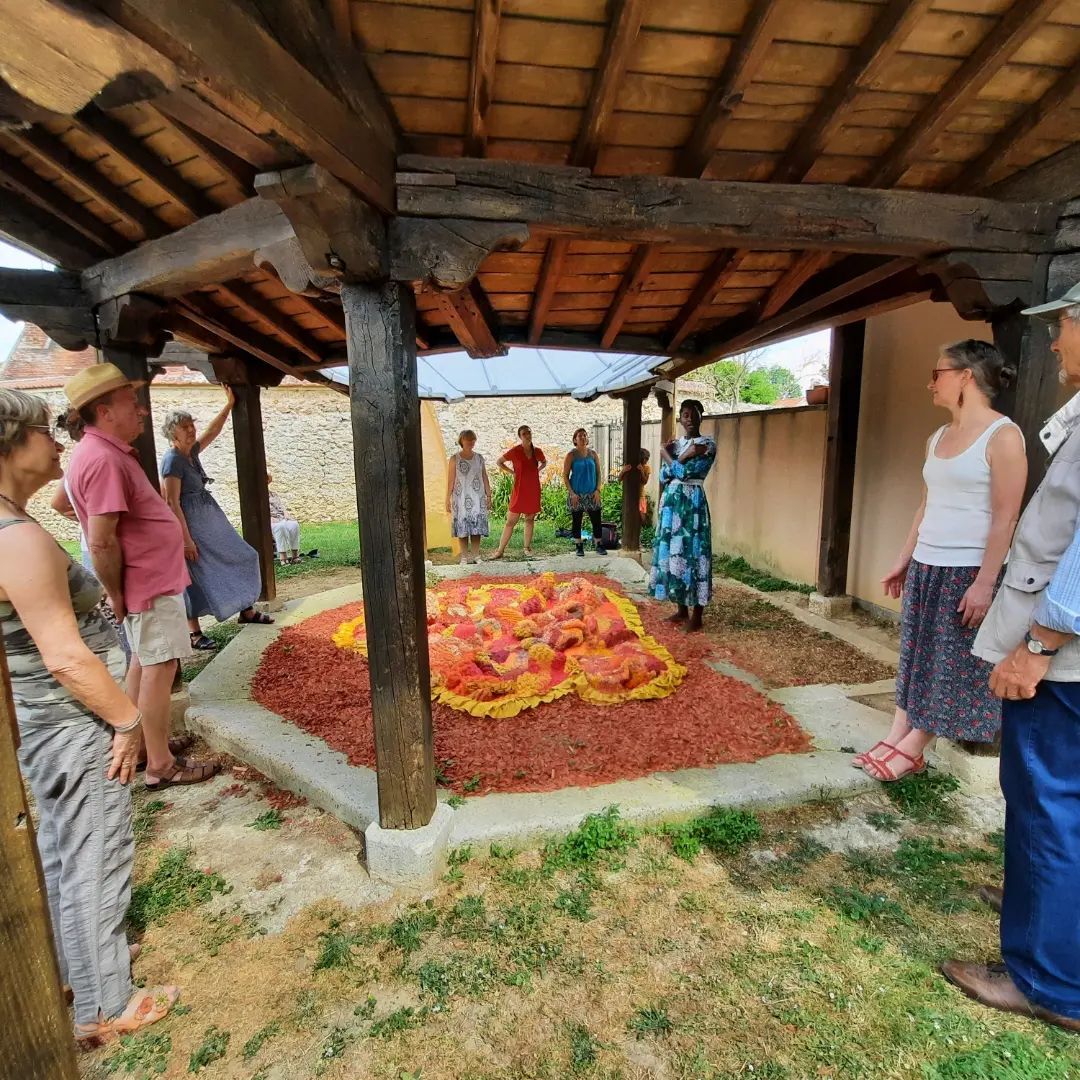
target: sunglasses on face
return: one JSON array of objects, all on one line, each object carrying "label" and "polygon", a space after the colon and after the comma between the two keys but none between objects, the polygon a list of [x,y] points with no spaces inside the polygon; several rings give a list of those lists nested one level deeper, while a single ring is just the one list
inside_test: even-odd
[{"label": "sunglasses on face", "polygon": [[961,371],[962,369],[948,367],[946,368],[936,368],[931,370],[931,382],[936,383],[940,375],[944,373]]},{"label": "sunglasses on face", "polygon": [[1048,332],[1051,342],[1056,342],[1060,337],[1062,330],[1063,322],[1061,320],[1045,324]]}]

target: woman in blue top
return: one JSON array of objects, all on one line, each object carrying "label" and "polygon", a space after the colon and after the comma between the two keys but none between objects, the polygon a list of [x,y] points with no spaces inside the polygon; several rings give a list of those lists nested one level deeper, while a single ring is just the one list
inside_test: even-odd
[{"label": "woman in blue top", "polygon": [[600,470],[598,455],[588,447],[588,434],[584,428],[578,428],[573,435],[574,449],[567,454],[564,460],[563,477],[568,493],[568,505],[571,515],[577,556],[584,556],[584,548],[581,536],[582,516],[587,512],[592,525],[592,532],[597,551],[602,553],[604,549],[600,543],[601,525]]},{"label": "woman in blue top", "polygon": [[717,446],[712,438],[699,434],[703,408],[699,400],[687,399],[681,405],[680,418],[685,435],[662,447],[660,482],[662,488],[653,547],[654,556],[650,579],[650,591],[657,600],[675,602],[678,610],[669,618],[673,622],[687,622],[686,631],[701,631],[703,609],[711,597],[712,585],[711,519],[703,482],[715,460]]}]

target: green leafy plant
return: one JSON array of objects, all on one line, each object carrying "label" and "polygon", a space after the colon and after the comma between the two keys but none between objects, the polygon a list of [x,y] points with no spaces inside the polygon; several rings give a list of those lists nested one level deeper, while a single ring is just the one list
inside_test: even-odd
[{"label": "green leafy plant", "polygon": [[275,808],[271,808],[249,823],[247,827],[260,831],[279,830],[286,819],[279,810]]},{"label": "green leafy plant", "polygon": [[570,1065],[573,1072],[581,1072],[592,1066],[596,1061],[600,1045],[592,1036],[586,1027],[581,1024],[568,1025],[568,1032],[570,1043]]},{"label": "green leafy plant", "polygon": [[224,878],[216,872],[196,870],[189,864],[193,853],[191,847],[173,847],[165,852],[148,878],[133,888],[127,919],[132,928],[141,933],[150,924],[161,924],[171,914],[188,909],[208,901],[215,895],[227,893],[230,889]]},{"label": "green leafy plant", "polygon": [[466,801],[462,795],[454,794],[447,799],[447,803],[453,810],[464,806]]},{"label": "green leafy plant", "polygon": [[122,1037],[118,1045],[103,1062],[104,1071],[110,1075],[121,1071],[137,1080],[149,1080],[166,1072],[172,1050],[171,1036],[166,1032],[145,1031]]},{"label": "green leafy plant", "polygon": [[900,818],[896,815],[885,811],[875,811],[867,814],[866,819],[869,824],[876,829],[887,832],[898,832],[902,823]]},{"label": "green leafy plant", "polygon": [[229,1032],[220,1030],[212,1024],[204,1034],[202,1043],[190,1055],[188,1073],[197,1073],[211,1064],[225,1056],[231,1036]]},{"label": "green leafy plant", "polygon": [[949,796],[960,787],[957,777],[935,770],[928,770],[920,775],[908,774],[896,782],[883,785],[886,795],[906,815],[918,821],[946,824],[955,823],[959,817],[959,812]]},{"label": "green leafy plant", "polygon": [[491,517],[505,518],[509,510],[509,504],[513,487],[513,476],[500,470],[495,481],[492,485],[489,511]]},{"label": "green leafy plant", "polygon": [[1030,1035],[1016,1032],[1000,1033],[979,1048],[965,1050],[937,1062],[924,1064],[922,1074],[925,1080],[1067,1080],[1074,1075],[1072,1062],[1039,1046]]},{"label": "green leafy plant", "polygon": [[579,887],[562,890],[555,899],[554,904],[555,908],[563,912],[570,917],[582,922],[591,921],[596,915],[591,909],[592,895],[592,890],[579,886]]},{"label": "green leafy plant", "polygon": [[355,1016],[363,1020],[368,1020],[373,1017],[377,1004],[377,999],[373,996],[369,995],[366,1000],[355,1007],[353,1012]]},{"label": "green leafy plant", "polygon": [[560,841],[547,843],[544,850],[544,864],[546,871],[583,866],[599,861],[610,861],[612,857],[624,853],[636,844],[638,839],[637,831],[627,823],[621,820],[618,806],[612,805],[599,812],[588,815],[579,827]]},{"label": "green leafy plant", "polygon": [[159,799],[154,799],[136,807],[133,815],[132,826],[134,838],[137,844],[147,840],[153,835],[156,825],[157,816],[166,809],[166,803]]},{"label": "green leafy plant", "polygon": [[721,553],[713,557],[713,568],[719,575],[740,581],[764,592],[794,591],[810,594],[815,590],[813,585],[796,582],[777,577],[767,571],[754,567],[742,557]]},{"label": "green leafy plant", "polygon": [[703,847],[717,854],[731,855],[737,853],[761,836],[761,825],[755,814],[746,810],[723,807],[715,807],[707,813],[691,821],[666,825],[662,831],[671,844],[673,853],[689,862],[693,862]]},{"label": "green leafy plant", "polygon": [[414,905],[390,924],[388,935],[389,942],[407,957],[422,945],[423,935],[435,929],[438,923],[437,914],[428,906],[420,907]]},{"label": "green leafy plant", "polygon": [[425,1007],[418,1010],[411,1007],[403,1007],[395,1011],[384,1018],[374,1022],[371,1026],[369,1033],[371,1037],[388,1038],[396,1034],[420,1025],[428,1016],[429,1010]]},{"label": "green leafy plant", "polygon": [[280,1034],[281,1028],[278,1022],[274,1021],[261,1028],[246,1041],[241,1051],[242,1058],[247,1061],[256,1056],[266,1042]]},{"label": "green leafy plant", "polygon": [[823,896],[827,903],[843,917],[851,921],[859,922],[864,921],[878,924],[890,922],[911,925],[911,919],[897,902],[881,895],[866,893],[858,889],[846,886],[834,886]]},{"label": "green leafy plant", "polygon": [[661,1005],[650,1005],[638,1009],[629,1022],[628,1027],[638,1040],[650,1035],[665,1037],[673,1031],[674,1026],[665,1008]]}]

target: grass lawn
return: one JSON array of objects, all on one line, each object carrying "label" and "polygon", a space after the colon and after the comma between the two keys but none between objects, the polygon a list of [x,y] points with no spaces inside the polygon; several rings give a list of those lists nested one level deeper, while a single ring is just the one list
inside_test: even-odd
[{"label": "grass lawn", "polygon": [[[84,1077],[186,1076],[194,1063],[213,1062],[207,1077],[408,1080],[637,1080],[644,1077],[677,1080],[1065,1080],[1080,1073],[1080,1042],[1053,1028],[981,1008],[947,985],[935,968],[946,957],[996,958],[996,918],[972,897],[975,883],[1001,880],[1001,835],[943,834],[942,824],[956,817],[948,785],[932,774],[914,779],[894,802],[881,793],[845,804],[828,797],[793,811],[763,814],[723,809],[682,825],[635,831],[611,807],[559,842],[519,851],[505,845],[457,848],[443,881],[421,898],[354,910],[328,900],[304,908],[280,933],[262,934],[257,924],[258,894],[231,895],[228,839],[211,860],[191,854],[182,836],[167,837],[168,805],[140,801],[134,922],[147,928],[140,970],[182,983],[189,1010],[84,1061]],[[251,822],[268,854],[291,833],[307,838],[316,859],[318,828],[311,809],[255,813]],[[893,846],[837,854],[818,842],[851,815]]]}]

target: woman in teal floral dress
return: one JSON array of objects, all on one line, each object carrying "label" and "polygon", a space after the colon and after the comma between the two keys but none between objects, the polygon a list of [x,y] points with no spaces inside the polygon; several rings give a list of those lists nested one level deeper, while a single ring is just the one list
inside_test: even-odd
[{"label": "woman in teal floral dress", "polygon": [[673,622],[685,622],[687,632],[702,630],[703,609],[711,597],[712,579],[711,519],[704,488],[704,479],[715,461],[716,445],[713,438],[699,434],[703,407],[699,400],[686,399],[680,407],[680,420],[686,434],[663,447],[660,480],[662,488],[653,547],[654,556],[650,579],[650,591],[656,600],[675,602],[678,610],[669,618]]}]

